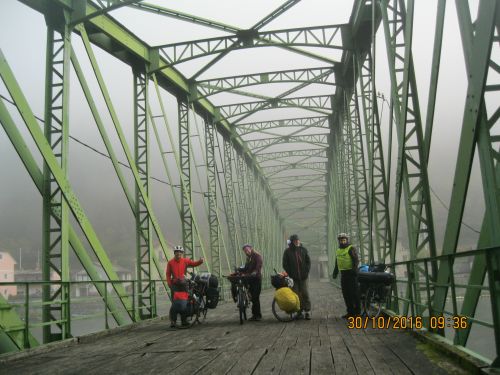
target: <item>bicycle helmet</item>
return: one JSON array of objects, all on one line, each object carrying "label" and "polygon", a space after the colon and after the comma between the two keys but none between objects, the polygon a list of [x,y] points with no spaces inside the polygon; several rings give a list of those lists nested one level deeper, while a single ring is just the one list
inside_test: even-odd
[{"label": "bicycle helmet", "polygon": [[184,248],[182,246],[178,245],[174,247],[174,253],[179,251],[180,252],[184,253]]},{"label": "bicycle helmet", "polygon": [[339,233],[337,237],[337,239],[346,238],[344,239],[349,239],[349,235],[346,233]]}]

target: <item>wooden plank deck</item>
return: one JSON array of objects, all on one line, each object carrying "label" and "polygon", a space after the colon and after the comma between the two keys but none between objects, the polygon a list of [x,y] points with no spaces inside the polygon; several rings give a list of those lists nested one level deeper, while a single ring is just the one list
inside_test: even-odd
[{"label": "wooden plank deck", "polygon": [[264,319],[260,322],[247,322],[240,326],[235,305],[231,303],[221,304],[217,309],[209,311],[205,322],[188,330],[170,329],[168,320],[157,320],[109,335],[85,337],[78,343],[33,353],[22,358],[0,363],[0,373],[4,374],[158,374],[267,374],[443,374],[448,373],[430,361],[417,347],[417,342],[408,332],[382,329],[349,330],[341,316],[344,312],[344,306],[340,291],[328,283],[317,283],[310,284],[313,308],[313,319],[280,324],[273,316],[270,308],[273,291],[263,291],[261,302]]}]

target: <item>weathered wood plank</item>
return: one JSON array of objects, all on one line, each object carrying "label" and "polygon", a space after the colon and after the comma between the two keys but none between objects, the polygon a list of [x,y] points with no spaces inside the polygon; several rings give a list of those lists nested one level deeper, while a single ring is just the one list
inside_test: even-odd
[{"label": "weathered wood plank", "polygon": [[332,354],[329,346],[313,346],[311,349],[311,375],[320,374],[331,374],[335,371]]},{"label": "weathered wood plank", "polygon": [[295,348],[290,348],[287,352],[281,368],[280,374],[308,374],[310,369],[310,346],[300,347],[296,346]]},{"label": "weathered wood plank", "polygon": [[268,349],[266,353],[262,358],[260,362],[254,371],[254,375],[258,375],[277,374],[280,372],[283,361],[289,348],[280,344],[275,344],[272,349]]},{"label": "weathered wood plank", "polygon": [[352,359],[351,355],[346,346],[341,336],[331,336],[330,339],[331,350],[334,362],[335,372],[337,374],[356,374],[357,372]]}]

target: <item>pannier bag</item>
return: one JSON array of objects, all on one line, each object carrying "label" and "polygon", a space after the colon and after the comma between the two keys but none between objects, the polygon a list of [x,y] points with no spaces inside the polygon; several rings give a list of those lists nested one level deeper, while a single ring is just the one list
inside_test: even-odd
[{"label": "pannier bag", "polygon": [[276,274],[271,276],[271,283],[274,288],[278,289],[284,287],[288,286],[287,285],[284,277],[278,274]]},{"label": "pannier bag", "polygon": [[358,272],[358,280],[360,284],[371,284],[373,283],[387,285],[391,285],[395,281],[395,277],[393,274],[386,272]]},{"label": "pannier bag", "polygon": [[274,297],[280,309],[288,313],[296,312],[300,310],[300,301],[298,295],[291,289],[287,287],[283,287],[276,290]]},{"label": "pannier bag", "polygon": [[204,272],[199,274],[195,276],[195,282],[200,284],[204,284],[212,288],[218,288],[218,280],[216,276],[211,274],[211,273]]},{"label": "pannier bag", "polygon": [[208,287],[206,291],[206,306],[211,309],[215,309],[217,306],[219,299],[219,292],[218,288],[210,287]]}]

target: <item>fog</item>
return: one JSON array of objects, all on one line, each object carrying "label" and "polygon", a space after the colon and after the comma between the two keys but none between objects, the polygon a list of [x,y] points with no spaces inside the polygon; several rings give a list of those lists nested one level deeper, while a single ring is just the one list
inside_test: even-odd
[{"label": "fog", "polygon": [[[69,177],[72,186],[103,245],[113,262],[132,269],[135,255],[135,221],[110,160],[94,150],[107,153],[75,74],[72,69],[71,84]],[[437,245],[441,249],[445,229],[455,167],[467,87],[464,59],[454,3],[448,1],[432,142],[428,167]],[[34,267],[41,247],[42,205],[41,197],[2,128],[0,134],[0,251],[10,251],[17,260],[22,249],[23,266]],[[0,46],[35,115],[43,119],[44,103],[45,47],[46,30],[43,16],[14,0],[3,0],[0,5]],[[317,61],[274,47],[234,51],[197,79],[276,70],[325,66]],[[181,226],[173,194],[179,195],[179,179],[175,160],[171,153],[165,157],[173,180],[168,181],[154,136],[151,131],[151,177],[151,193],[154,209],[168,243],[172,245],[181,243]],[[119,9],[111,14],[151,45],[163,44],[226,35],[219,31],[130,9]],[[246,2],[201,0],[170,5],[181,11],[247,29],[280,5],[283,1],[260,1]],[[98,48],[93,48],[100,66],[129,146],[133,152],[133,82],[130,68]],[[435,3],[424,1],[416,3],[413,51],[423,121],[425,120],[434,34]],[[352,1],[321,1],[305,0],[263,28],[269,30],[320,25],[347,23],[352,9]],[[482,182],[476,155],[464,218],[459,244],[461,248],[475,247],[484,211]],[[202,192],[206,191],[206,175],[195,165],[203,164],[204,134],[192,139],[195,160],[192,175],[193,198],[204,243],[208,245],[207,222],[204,213]],[[377,66],[376,77],[377,91],[390,98],[390,86],[383,30],[380,26],[377,36]],[[94,98],[119,160],[127,162],[101,94]],[[311,116],[311,112],[293,109],[260,112],[248,118],[244,122]],[[93,93],[100,93],[79,37],[74,34],[72,43]],[[178,140],[176,99],[171,95],[162,91],[162,98],[167,107],[168,122],[174,141]],[[4,100],[41,169],[42,159],[13,106]],[[276,96],[296,85],[268,85],[246,90],[261,95]],[[219,94],[209,98],[215,105],[222,105],[255,100],[251,98],[229,94]],[[334,89],[320,85],[313,85],[290,95],[291,97],[333,94]],[[177,67],[187,78],[195,73],[214,56],[181,64]],[[378,104],[381,114],[385,158],[388,150],[388,106],[381,99]],[[167,153],[172,150],[166,128],[158,124],[161,139]],[[397,151],[396,134],[394,130],[392,150],[392,182],[395,177]],[[154,115],[160,115],[159,103],[151,84],[151,105]],[[130,191],[134,192],[132,173],[126,168],[122,168]],[[305,219],[288,226],[287,233],[300,232]],[[401,219],[399,241],[406,246],[405,220]],[[303,239],[306,245],[314,245],[315,232],[308,232]],[[192,115],[192,123],[201,133],[204,125],[201,119]],[[9,99],[5,86],[0,82],[0,94]],[[391,203],[395,199],[393,182],[390,191]],[[477,1],[471,1],[471,9],[477,7]]]}]

